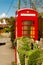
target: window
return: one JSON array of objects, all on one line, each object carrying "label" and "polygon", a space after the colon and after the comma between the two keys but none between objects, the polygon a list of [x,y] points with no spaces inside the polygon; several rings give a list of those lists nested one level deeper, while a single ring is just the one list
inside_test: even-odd
[{"label": "window", "polygon": [[27,20],[25,21],[26,20],[22,21],[22,34],[23,36],[27,36],[33,38],[35,37],[35,32],[34,21],[29,21]]}]

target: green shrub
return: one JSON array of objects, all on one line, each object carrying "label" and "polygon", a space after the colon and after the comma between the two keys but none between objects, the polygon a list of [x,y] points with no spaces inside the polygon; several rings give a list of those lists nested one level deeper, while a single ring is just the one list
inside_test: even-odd
[{"label": "green shrub", "polygon": [[14,43],[15,37],[14,26],[14,22],[13,22],[10,30],[11,32],[11,36],[12,48],[14,48]]},{"label": "green shrub", "polygon": [[[18,39],[17,37],[18,43],[18,51],[21,64],[21,65],[25,65],[25,53],[28,51],[30,53],[29,51],[31,51],[31,43],[33,43],[34,50],[35,49],[39,48],[37,46],[37,44],[36,46],[34,39],[32,42],[32,39],[25,37],[19,37]],[[32,53],[33,53],[33,52],[32,51]]]},{"label": "green shrub", "polygon": [[31,65],[37,65],[37,61],[39,60],[37,60],[40,56],[40,51],[37,49],[33,50],[31,50],[27,52],[26,53],[26,57],[28,57],[28,63],[26,64]]},{"label": "green shrub", "polygon": [[25,65],[25,55],[21,55],[23,54],[19,55],[20,60],[21,64],[21,65]]},{"label": "green shrub", "polygon": [[22,48],[26,51],[31,50],[31,43],[33,43],[33,49],[37,49],[38,48],[34,40],[30,38],[26,37],[21,37],[16,39],[19,40],[18,46],[20,47],[17,49]]},{"label": "green shrub", "polygon": [[13,65],[17,65],[17,63],[13,61],[12,62],[11,64]]},{"label": "green shrub", "polygon": [[4,28],[4,32],[10,32],[10,28]]}]

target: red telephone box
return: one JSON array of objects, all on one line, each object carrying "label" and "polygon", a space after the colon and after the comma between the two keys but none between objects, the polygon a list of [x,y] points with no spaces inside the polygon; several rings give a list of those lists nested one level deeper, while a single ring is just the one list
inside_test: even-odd
[{"label": "red telephone box", "polygon": [[16,31],[15,29],[16,33],[15,36],[18,37],[26,36],[32,38],[36,40],[38,40],[38,12],[32,9],[31,9],[25,8],[27,9],[22,9],[17,11],[16,14]]}]

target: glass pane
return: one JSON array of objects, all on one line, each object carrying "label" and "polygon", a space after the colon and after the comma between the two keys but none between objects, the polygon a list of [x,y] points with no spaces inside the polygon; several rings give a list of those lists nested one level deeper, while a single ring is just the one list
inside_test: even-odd
[{"label": "glass pane", "polygon": [[31,28],[31,26],[24,26],[23,25],[22,30],[30,30]]},{"label": "glass pane", "polygon": [[22,24],[25,25],[32,25],[34,23],[32,21],[28,21],[24,20]]},{"label": "glass pane", "polygon": [[24,31],[23,34],[30,34],[30,31]]},{"label": "glass pane", "polygon": [[35,27],[33,26],[31,26],[31,30],[35,30]]},{"label": "glass pane", "polygon": [[30,33],[30,34],[35,35],[35,31],[32,30]]},{"label": "glass pane", "polygon": [[32,35],[29,37],[34,38],[36,37]]}]

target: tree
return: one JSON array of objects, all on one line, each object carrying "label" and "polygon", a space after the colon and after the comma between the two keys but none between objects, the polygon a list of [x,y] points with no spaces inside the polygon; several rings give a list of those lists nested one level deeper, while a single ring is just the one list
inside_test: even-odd
[{"label": "tree", "polygon": [[14,28],[14,24],[15,20],[14,17],[10,17],[9,21],[10,23],[9,22],[10,26],[11,36],[12,47],[14,48],[14,39],[15,35]]}]

